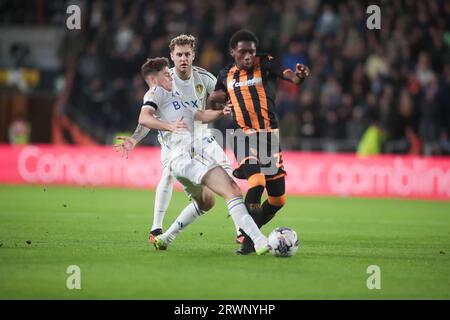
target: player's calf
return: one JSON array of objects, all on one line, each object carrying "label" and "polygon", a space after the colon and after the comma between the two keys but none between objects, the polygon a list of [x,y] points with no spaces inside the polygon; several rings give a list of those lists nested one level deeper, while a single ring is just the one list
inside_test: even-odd
[{"label": "player's calf", "polygon": [[262,213],[260,222],[257,226],[261,227],[271,221],[275,215],[285,204],[286,200],[286,196],[285,195],[277,197],[273,197],[269,196],[267,200],[262,204],[261,211]]},{"label": "player's calf", "polygon": [[196,201],[199,209],[203,213],[207,212],[214,207],[215,203],[215,197],[213,192],[206,187],[204,187],[201,195],[200,196],[195,198]]},{"label": "player's calf", "polygon": [[249,214],[246,206],[242,198],[242,192],[238,185],[235,183],[221,167],[216,167],[209,172],[204,178],[203,183],[214,192],[225,198],[230,216],[241,229],[252,239],[255,244],[255,251],[265,251],[267,244],[267,239],[261,232],[252,218]]}]

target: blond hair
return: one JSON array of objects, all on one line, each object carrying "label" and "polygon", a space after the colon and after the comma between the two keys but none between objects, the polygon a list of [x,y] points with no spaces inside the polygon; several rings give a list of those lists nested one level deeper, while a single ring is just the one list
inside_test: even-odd
[{"label": "blond hair", "polygon": [[171,52],[173,52],[176,45],[182,46],[185,45],[189,45],[195,53],[196,45],[196,38],[193,36],[191,35],[183,34],[174,38],[170,41],[169,48]]}]

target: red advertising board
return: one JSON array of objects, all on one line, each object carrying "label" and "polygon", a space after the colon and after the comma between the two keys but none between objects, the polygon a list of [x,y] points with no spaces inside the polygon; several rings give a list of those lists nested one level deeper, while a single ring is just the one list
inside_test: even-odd
[{"label": "red advertising board", "polygon": [[[372,197],[400,197],[450,200],[450,158],[441,157],[383,156],[360,158],[354,155],[342,154],[329,154],[294,152],[283,152],[285,168],[288,173],[286,180],[286,189],[289,194],[359,196]],[[95,146],[89,147],[36,145],[20,146],[0,145],[0,184],[45,184],[139,187],[155,188],[161,175],[160,152],[158,147],[139,147],[135,149],[129,159],[123,159],[109,147]],[[246,181],[240,181],[240,185],[245,189]],[[234,159],[229,152],[230,159]]]}]

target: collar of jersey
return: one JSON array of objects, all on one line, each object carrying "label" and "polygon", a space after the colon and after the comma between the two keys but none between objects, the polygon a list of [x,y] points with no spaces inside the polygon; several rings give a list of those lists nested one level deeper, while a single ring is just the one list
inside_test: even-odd
[{"label": "collar of jersey", "polygon": [[189,83],[193,77],[193,68],[191,71],[191,75],[189,79],[185,80],[181,79],[176,72],[176,71],[174,68],[173,70],[174,80],[176,76],[179,80],[180,80],[182,84],[189,84]]},{"label": "collar of jersey", "polygon": [[157,85],[157,86],[153,88],[160,88],[166,92],[172,94],[170,93],[174,93],[174,90],[170,91],[167,90],[161,86]]}]

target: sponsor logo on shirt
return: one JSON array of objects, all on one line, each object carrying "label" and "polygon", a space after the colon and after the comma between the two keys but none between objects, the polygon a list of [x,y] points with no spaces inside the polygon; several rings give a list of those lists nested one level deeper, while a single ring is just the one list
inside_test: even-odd
[{"label": "sponsor logo on shirt", "polygon": [[230,89],[247,86],[255,86],[258,84],[262,83],[262,78],[260,77],[252,79],[246,81],[238,82],[237,83],[236,79],[232,79],[228,84],[228,89]]}]

